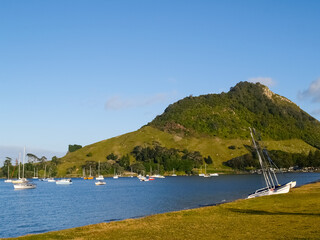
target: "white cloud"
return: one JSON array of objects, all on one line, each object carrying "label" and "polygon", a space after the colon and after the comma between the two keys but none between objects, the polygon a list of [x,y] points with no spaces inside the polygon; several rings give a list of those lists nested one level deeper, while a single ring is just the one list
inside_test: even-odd
[{"label": "white cloud", "polygon": [[129,97],[125,98],[120,96],[113,96],[108,99],[105,104],[105,109],[108,110],[117,110],[133,108],[140,107],[148,106],[160,103],[164,103],[169,101],[173,99],[173,97],[177,94],[174,92],[170,92],[172,93],[158,93],[154,95],[150,96],[141,96]]},{"label": "white cloud", "polygon": [[314,102],[320,102],[320,78],[318,78],[318,79],[312,82],[309,86],[307,90],[298,93],[298,97],[303,100],[306,99],[310,99]]},{"label": "white cloud", "polygon": [[256,77],[248,79],[249,82],[257,83],[258,82],[269,87],[274,86],[276,83],[272,78],[268,77]]}]

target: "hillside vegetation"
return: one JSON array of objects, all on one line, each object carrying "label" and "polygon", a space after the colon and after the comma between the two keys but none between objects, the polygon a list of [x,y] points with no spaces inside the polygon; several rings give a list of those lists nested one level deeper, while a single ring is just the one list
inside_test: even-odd
[{"label": "hillside vegetation", "polygon": [[298,106],[287,99],[270,91],[267,87],[258,83],[240,82],[227,93],[202,95],[198,97],[187,97],[169,106],[162,115],[156,117],[149,125],[157,128],[163,131],[179,134],[182,136],[216,136],[223,139],[234,139],[236,138],[247,139],[251,138],[247,128],[252,127],[262,134],[264,140],[274,140],[301,139],[310,145],[320,148],[320,122],[299,108]]},{"label": "hillside vegetation", "polygon": [[82,175],[82,167],[91,163],[106,162],[108,155],[113,154],[120,157],[126,156],[131,164],[135,163],[136,159],[132,153],[133,149],[138,146],[143,148],[159,146],[169,149],[173,148],[182,151],[198,151],[204,158],[209,156],[214,162],[208,167],[208,171],[218,171],[223,172],[232,170],[222,163],[249,153],[248,146],[252,145],[248,128],[253,127],[260,133],[264,144],[269,150],[279,150],[289,153],[299,153],[308,154],[310,150],[320,149],[320,123],[289,100],[270,91],[266,86],[245,82],[240,82],[227,93],[205,95],[197,97],[187,97],[169,106],[162,115],[157,116],[153,121],[136,131],[89,145],[69,153],[61,159],[58,169],[58,175],[62,176],[66,174],[75,175]]}]

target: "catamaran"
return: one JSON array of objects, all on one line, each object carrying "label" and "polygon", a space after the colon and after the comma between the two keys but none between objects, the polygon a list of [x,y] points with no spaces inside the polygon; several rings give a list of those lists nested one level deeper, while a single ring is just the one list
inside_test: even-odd
[{"label": "catamaran", "polygon": [[266,187],[256,190],[253,194],[249,194],[248,198],[252,198],[257,197],[278,194],[288,193],[292,187],[296,186],[296,182],[294,181],[289,182],[283,185],[280,185],[276,176],[275,172],[272,167],[272,165],[276,167],[265,149],[262,152],[259,145],[254,138],[251,127],[250,129],[250,133],[254,147],[257,153],[263,176],[265,181]]}]

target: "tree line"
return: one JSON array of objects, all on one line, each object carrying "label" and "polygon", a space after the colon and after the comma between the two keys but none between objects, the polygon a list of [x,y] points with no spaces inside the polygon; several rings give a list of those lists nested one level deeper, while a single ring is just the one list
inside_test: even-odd
[{"label": "tree line", "polygon": [[[162,174],[173,170],[186,173],[187,174],[192,174],[194,168],[198,168],[204,164],[212,164],[213,162],[210,156],[205,157],[198,151],[179,150],[174,148],[168,148],[157,145],[150,147],[136,146],[130,153],[120,157],[112,152],[106,156],[106,162],[100,162],[100,174],[113,174],[115,171],[118,175],[126,171],[131,171],[139,174],[146,173],[157,173]],[[95,161],[87,161],[80,167],[85,171],[85,175],[89,175],[89,169],[91,169],[91,175],[98,175],[99,167],[99,163]],[[77,170],[76,165],[67,169],[67,174],[76,174]],[[86,156],[93,156],[89,152]],[[133,158],[133,161],[129,160]]]},{"label": "tree line", "polygon": [[[35,155],[31,153],[27,153],[27,158],[28,158],[26,163],[24,163],[24,176],[25,178],[29,178],[33,177],[35,173],[38,174],[39,177],[43,177],[45,169],[46,169],[46,176],[56,177],[57,173],[57,166],[60,162],[59,158],[55,157],[57,156],[52,157],[51,161],[48,161],[46,157],[44,155],[40,158]],[[22,177],[22,174],[23,164],[16,159],[15,160],[9,157],[6,157],[6,158],[3,165],[0,169],[0,177],[11,178],[18,178],[19,172],[19,166],[20,168],[20,177]],[[8,174],[8,167],[9,169],[9,177]]]},{"label": "tree line", "polygon": [[[268,152],[269,156],[278,168],[288,168],[293,167],[298,169],[302,169],[307,167],[318,168],[320,167],[320,150],[313,151],[309,151],[309,153],[290,153],[279,150],[272,150]],[[224,165],[238,170],[247,171],[254,169],[260,169],[260,166],[257,154],[253,149],[252,152],[238,157],[233,158],[223,163]]]}]

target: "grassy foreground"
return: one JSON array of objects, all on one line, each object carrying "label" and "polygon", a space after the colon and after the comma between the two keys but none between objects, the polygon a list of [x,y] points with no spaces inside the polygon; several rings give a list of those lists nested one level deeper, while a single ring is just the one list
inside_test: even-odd
[{"label": "grassy foreground", "polygon": [[132,219],[116,222],[98,224],[42,234],[25,236],[17,239],[132,239],[320,239],[320,182],[307,185],[294,189],[289,194],[278,195],[246,200],[241,200],[216,206],[207,207],[155,215],[138,219]]}]

